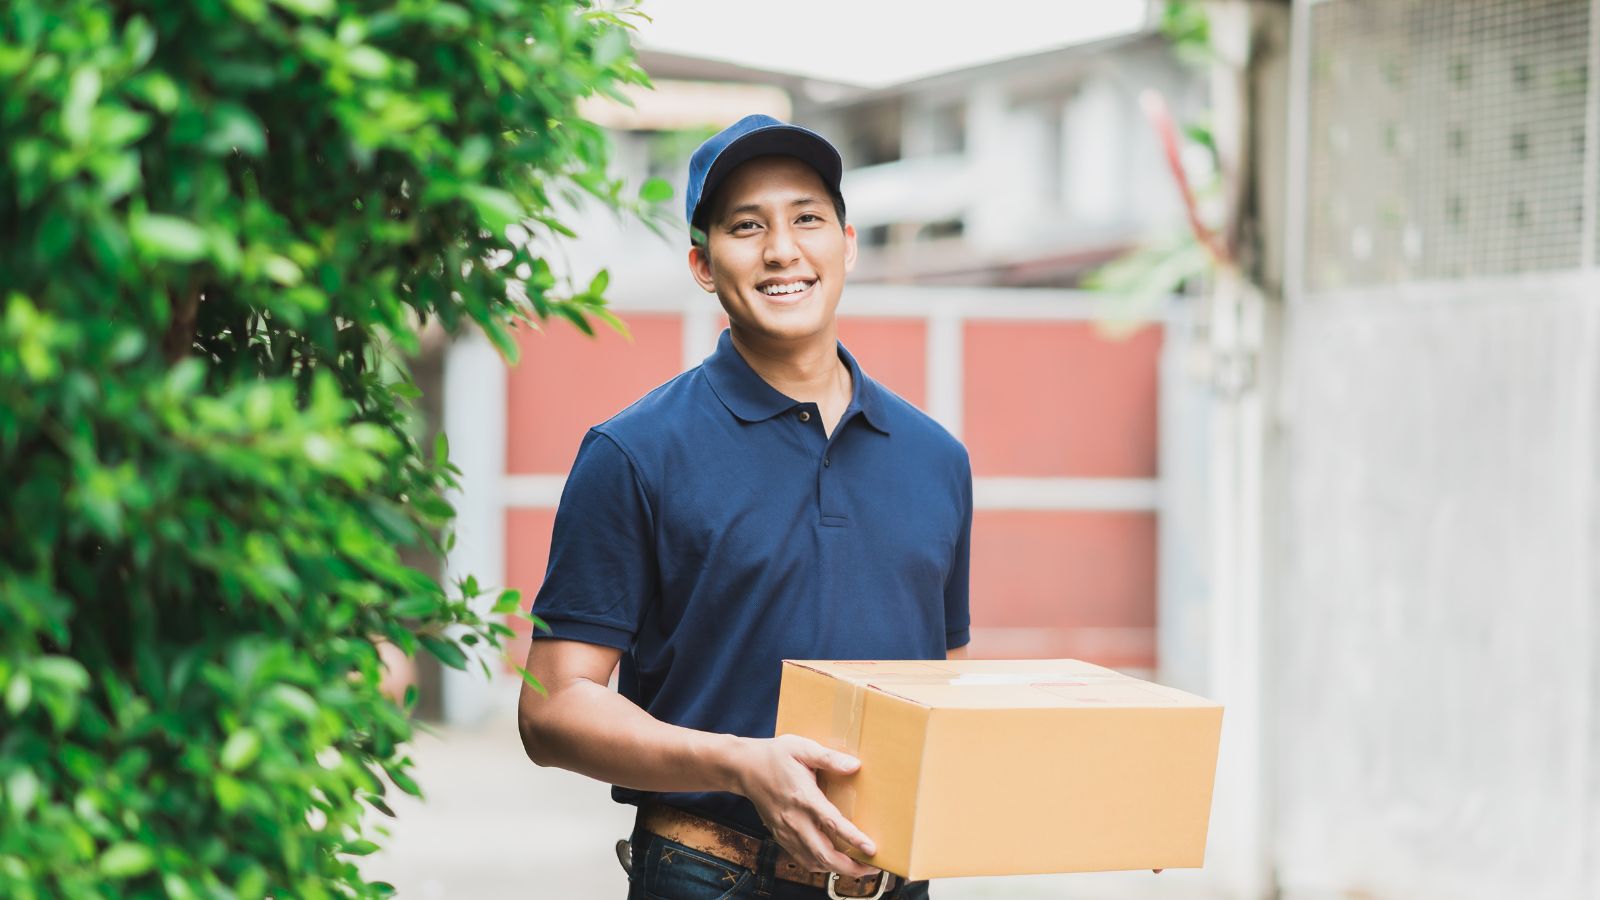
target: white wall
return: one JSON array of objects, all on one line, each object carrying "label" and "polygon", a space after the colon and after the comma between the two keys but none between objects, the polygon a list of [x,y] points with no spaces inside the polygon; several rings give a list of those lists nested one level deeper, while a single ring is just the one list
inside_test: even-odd
[{"label": "white wall", "polygon": [[1597,588],[1597,368],[1600,364],[1600,274],[1365,290],[1349,297],[1321,296],[1289,306],[1283,347],[1278,532],[1267,538],[1276,576],[1268,591],[1276,861],[1286,898],[1340,897],[1559,900],[1600,897],[1595,855],[1600,828],[1600,592]]}]

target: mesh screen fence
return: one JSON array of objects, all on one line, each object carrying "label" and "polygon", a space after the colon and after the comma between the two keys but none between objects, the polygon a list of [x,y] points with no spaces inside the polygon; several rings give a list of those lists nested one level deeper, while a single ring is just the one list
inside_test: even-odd
[{"label": "mesh screen fence", "polygon": [[1585,222],[1599,200],[1585,183],[1586,139],[1598,110],[1590,107],[1590,0],[1329,0],[1311,5],[1307,159],[1306,286],[1310,291],[1577,268],[1594,257],[1584,253]]}]

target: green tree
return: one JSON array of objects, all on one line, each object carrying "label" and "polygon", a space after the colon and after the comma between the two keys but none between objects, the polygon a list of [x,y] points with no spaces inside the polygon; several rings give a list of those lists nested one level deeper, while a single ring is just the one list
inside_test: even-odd
[{"label": "green tree", "polygon": [[[604,272],[580,288],[562,282],[531,246],[572,234],[559,219],[559,199],[594,198],[629,214],[655,218],[663,184],[651,182],[635,197],[606,174],[606,136],[575,113],[579,99],[647,80],[631,56],[626,15],[583,0],[11,0],[0,6],[0,578],[0,897],[331,897],[384,895],[391,887],[363,880],[354,858],[376,849],[367,805],[384,810],[385,783],[411,793],[408,707],[381,694],[378,640],[464,668],[511,633],[504,623],[475,613],[473,579],[446,589],[399,561],[402,547],[447,550],[454,477],[443,446],[419,447],[405,360],[431,322],[451,332],[474,322],[514,359],[513,324],[559,315],[588,331],[590,315],[618,324],[604,308]],[[497,598],[496,616],[517,608],[510,592]]]}]

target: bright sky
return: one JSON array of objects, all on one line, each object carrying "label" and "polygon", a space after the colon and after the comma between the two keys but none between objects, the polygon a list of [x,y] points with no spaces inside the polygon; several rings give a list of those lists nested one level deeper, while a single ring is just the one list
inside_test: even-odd
[{"label": "bright sky", "polygon": [[755,67],[874,87],[1132,31],[1144,23],[1146,0],[1014,0],[944,3],[933,0],[796,0],[642,0],[641,9],[655,21],[639,23],[639,42],[646,48],[729,61]]}]

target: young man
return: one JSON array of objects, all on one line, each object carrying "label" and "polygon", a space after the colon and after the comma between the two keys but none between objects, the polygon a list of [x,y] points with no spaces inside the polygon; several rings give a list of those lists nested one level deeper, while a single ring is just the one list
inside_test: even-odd
[{"label": "young man", "polygon": [[[837,340],[836,307],[857,251],[839,188],[841,157],[819,134],[763,116],[748,116],[708,140],[691,158],[686,210],[694,238],[688,265],[698,285],[717,295],[730,321],[713,355],[586,434],[557,510],[547,575],[532,609],[551,627],[533,643],[527,666],[549,693],[522,690],[518,724],[529,758],[613,783],[615,800],[640,806],[631,842],[630,898],[764,897],[809,900],[832,896],[926,898],[926,882],[907,884],[849,858],[839,847],[875,853],[871,839],[843,817],[818,788],[816,771],[851,773],[860,762],[798,735],[773,735],[782,659],[933,659],[964,656],[968,635],[968,560],[972,510],[970,465],[963,445],[924,414],[867,376]],[[619,693],[606,686],[620,659]]]}]

